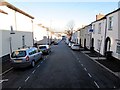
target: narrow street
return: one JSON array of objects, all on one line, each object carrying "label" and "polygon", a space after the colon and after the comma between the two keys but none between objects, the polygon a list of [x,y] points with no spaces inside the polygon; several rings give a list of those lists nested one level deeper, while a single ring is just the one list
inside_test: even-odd
[{"label": "narrow street", "polygon": [[4,81],[3,84],[3,89],[6,88],[15,88],[19,89],[26,88],[120,88],[120,79],[119,79],[115,76],[100,66],[82,53],[78,51],[73,51],[66,45],[64,41],[62,41],[57,45],[55,45],[51,46],[51,48],[52,52],[48,55],[44,57],[44,59],[39,61],[34,68],[30,68],[30,67],[22,69],[14,69],[9,72],[3,76],[3,80],[8,79],[8,81]]}]

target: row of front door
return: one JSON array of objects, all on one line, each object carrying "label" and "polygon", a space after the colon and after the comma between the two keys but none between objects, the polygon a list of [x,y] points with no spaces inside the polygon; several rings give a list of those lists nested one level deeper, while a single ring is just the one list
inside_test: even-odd
[{"label": "row of front door", "polygon": [[[110,51],[111,43],[111,41],[109,37],[107,37],[105,41],[105,45],[104,52],[109,51]],[[94,48],[94,38],[92,38],[91,41],[91,46],[89,47]],[[84,39],[84,48],[86,48],[86,39]],[[81,38],[80,40],[80,46],[81,44]]]}]

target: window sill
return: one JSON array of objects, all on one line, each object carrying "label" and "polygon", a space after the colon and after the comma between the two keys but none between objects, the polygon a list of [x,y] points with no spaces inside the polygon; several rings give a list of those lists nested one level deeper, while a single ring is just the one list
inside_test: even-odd
[{"label": "window sill", "polygon": [[110,30],[114,30],[111,28],[109,29],[108,30],[112,31]]}]

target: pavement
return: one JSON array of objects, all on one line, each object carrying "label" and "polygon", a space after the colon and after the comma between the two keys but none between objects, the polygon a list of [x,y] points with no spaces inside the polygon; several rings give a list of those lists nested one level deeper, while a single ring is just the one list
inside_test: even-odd
[{"label": "pavement", "polygon": [[94,51],[95,52],[92,52],[88,50],[88,51],[83,50],[81,51],[94,61],[96,62],[104,68],[106,69],[115,75],[120,78],[120,60],[117,59],[113,57],[109,59],[108,59],[104,56]]},{"label": "pavement", "polygon": [[2,63],[2,73],[4,73],[4,72],[12,67],[11,64],[10,59],[7,60],[3,62]]}]

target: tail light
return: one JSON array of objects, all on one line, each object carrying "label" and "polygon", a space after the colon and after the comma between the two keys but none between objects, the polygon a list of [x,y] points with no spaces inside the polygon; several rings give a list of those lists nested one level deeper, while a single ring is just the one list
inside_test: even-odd
[{"label": "tail light", "polygon": [[27,56],[26,59],[26,61],[29,61],[29,56]]}]

